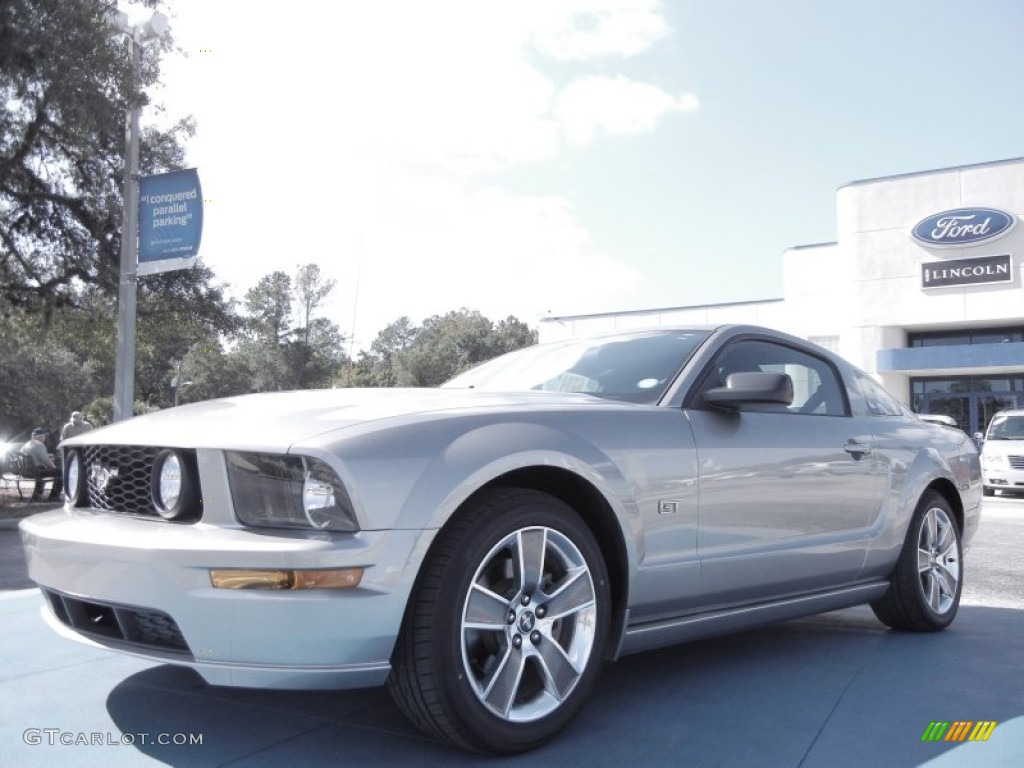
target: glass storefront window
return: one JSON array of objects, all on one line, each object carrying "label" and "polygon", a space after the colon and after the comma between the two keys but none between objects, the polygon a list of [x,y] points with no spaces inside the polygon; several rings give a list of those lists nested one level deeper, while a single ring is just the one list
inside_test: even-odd
[{"label": "glass storefront window", "polygon": [[925,394],[936,393],[953,393],[965,391],[966,382],[959,380],[927,379],[915,379],[913,392]]},{"label": "glass storefront window", "polygon": [[953,393],[958,394],[1004,392],[1024,392],[1024,376],[994,376],[988,377],[974,376],[972,377],[940,378],[929,378],[919,377],[911,380],[911,390],[914,395],[925,394]]},{"label": "glass storefront window", "polygon": [[948,331],[914,332],[908,333],[908,347],[918,347],[982,344],[1001,343],[1015,343],[1024,342],[1024,328],[1018,327],[992,328]]},{"label": "glass storefront window", "polygon": [[970,344],[969,336],[957,335],[951,335],[939,336],[908,334],[909,347],[925,347]]},{"label": "glass storefront window", "polygon": [[959,427],[970,434],[984,431],[993,415],[999,411],[1024,405],[1024,376],[974,376],[947,378],[915,378],[911,380],[914,412],[950,415],[955,419]]}]

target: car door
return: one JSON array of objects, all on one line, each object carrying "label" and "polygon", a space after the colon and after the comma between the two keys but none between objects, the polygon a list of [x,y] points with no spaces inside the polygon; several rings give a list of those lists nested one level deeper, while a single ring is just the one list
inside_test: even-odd
[{"label": "car door", "polygon": [[[851,415],[849,399],[835,366],[826,358],[806,349],[762,338],[739,338],[723,347],[708,366],[686,406],[697,446],[699,487],[698,548],[702,597],[706,602],[727,604],[822,589],[855,579],[865,561],[868,523],[874,519],[882,498],[879,463],[874,455],[872,431],[862,418]],[[747,404],[730,411],[711,407],[703,402],[703,392],[726,383],[730,372],[783,372],[793,380],[794,398],[792,404]]]}]

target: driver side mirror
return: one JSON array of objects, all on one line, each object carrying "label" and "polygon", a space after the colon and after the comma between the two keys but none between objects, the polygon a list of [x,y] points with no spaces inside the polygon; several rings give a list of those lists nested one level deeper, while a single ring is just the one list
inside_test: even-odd
[{"label": "driver side mirror", "polygon": [[759,372],[742,372],[727,375],[725,386],[711,389],[704,393],[704,401],[711,406],[734,410],[743,404],[781,404],[787,406],[792,404],[794,396],[793,381],[788,374]]}]

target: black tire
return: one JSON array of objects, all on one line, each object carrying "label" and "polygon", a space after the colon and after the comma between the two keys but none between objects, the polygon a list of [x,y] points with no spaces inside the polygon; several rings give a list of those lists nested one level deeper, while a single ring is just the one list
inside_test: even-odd
[{"label": "black tire", "polygon": [[963,582],[962,552],[959,527],[949,504],[938,492],[930,491],[922,496],[912,518],[902,550],[891,577],[889,589],[882,597],[870,604],[878,620],[895,629],[923,632],[942,630],[952,622],[958,610]]},{"label": "black tire", "polygon": [[983,487],[983,495],[990,497],[995,495],[995,489],[988,487]]},{"label": "black tire", "polygon": [[598,677],[608,637],[611,603],[606,567],[592,532],[568,505],[544,493],[525,489],[496,489],[482,494],[440,533],[417,581],[392,659],[389,689],[402,711],[424,731],[470,750],[512,754],[536,748],[565,727],[579,710]]}]

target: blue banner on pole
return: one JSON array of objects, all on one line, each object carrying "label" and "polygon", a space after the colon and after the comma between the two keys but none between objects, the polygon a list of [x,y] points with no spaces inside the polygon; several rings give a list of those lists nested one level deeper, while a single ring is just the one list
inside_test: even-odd
[{"label": "blue banner on pole", "polygon": [[203,214],[203,200],[197,169],[186,169],[179,171],[140,178],[138,274],[143,275],[193,267],[197,258],[202,234]]}]

